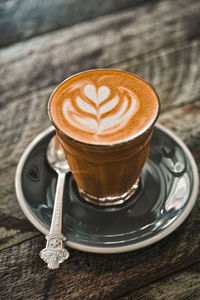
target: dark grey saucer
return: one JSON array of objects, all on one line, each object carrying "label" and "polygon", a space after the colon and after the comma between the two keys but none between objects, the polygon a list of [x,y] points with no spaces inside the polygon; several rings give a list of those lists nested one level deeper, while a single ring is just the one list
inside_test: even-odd
[{"label": "dark grey saucer", "polygon": [[[199,182],[197,168],[194,160],[190,152],[183,142],[169,130],[158,124],[155,128],[151,144],[151,149],[149,158],[142,172],[141,180],[139,189],[135,195],[122,205],[114,207],[100,207],[88,203],[81,198],[77,190],[76,184],[71,173],[67,174],[64,197],[63,234],[68,237],[67,246],[84,251],[100,253],[115,253],[128,251],[140,248],[151,244],[163,238],[172,232],[183,222],[190,212],[196,200]],[[50,168],[46,160],[46,151],[48,143],[55,132],[52,126],[34,139],[23,154],[17,167],[15,183],[17,197],[22,210],[30,221],[35,227],[46,235],[50,227],[57,177],[56,173]]]}]

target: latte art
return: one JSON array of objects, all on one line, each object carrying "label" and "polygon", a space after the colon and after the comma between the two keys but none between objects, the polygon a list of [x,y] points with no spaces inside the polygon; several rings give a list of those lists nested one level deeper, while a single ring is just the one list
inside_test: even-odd
[{"label": "latte art", "polygon": [[111,145],[124,142],[129,141],[135,137],[140,135],[155,123],[159,110],[159,101],[156,92],[142,79],[130,73],[118,70],[102,69],[97,70],[92,70],[80,73],[73,76],[64,81],[54,92],[51,97],[49,104],[49,115],[55,127],[66,136],[74,140],[89,144],[98,145]]},{"label": "latte art", "polygon": [[92,84],[88,84],[82,87],[82,91],[77,95],[75,99],[68,98],[64,101],[62,110],[65,118],[71,125],[81,130],[91,133],[99,135],[102,133],[104,134],[109,133],[113,133],[124,127],[134,115],[138,108],[138,104],[133,92],[128,89],[124,87],[120,86],[117,89],[116,95],[111,96],[111,89],[107,86],[103,85],[98,88]]}]

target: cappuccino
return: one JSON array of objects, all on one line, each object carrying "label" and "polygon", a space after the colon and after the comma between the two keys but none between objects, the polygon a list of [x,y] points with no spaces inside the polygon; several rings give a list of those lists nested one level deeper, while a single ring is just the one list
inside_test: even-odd
[{"label": "cappuccino", "polygon": [[159,105],[155,91],[140,78],[127,72],[106,69],[104,70],[96,70],[84,72],[70,78],[62,83],[52,97],[49,105],[50,117],[55,126],[68,136],[79,141],[90,144],[104,145],[109,144],[113,144],[127,141],[139,135],[145,130],[150,127],[157,117]]},{"label": "cappuccino", "polygon": [[150,146],[150,141],[154,125],[159,113],[159,101],[158,96],[154,89],[147,83],[139,77],[130,73],[117,70],[102,69],[83,72],[71,77],[63,82],[53,93],[49,102],[49,115],[65,153],[71,170],[83,198],[100,205],[115,204],[121,203],[130,197],[136,189],[142,168],[148,157]]}]

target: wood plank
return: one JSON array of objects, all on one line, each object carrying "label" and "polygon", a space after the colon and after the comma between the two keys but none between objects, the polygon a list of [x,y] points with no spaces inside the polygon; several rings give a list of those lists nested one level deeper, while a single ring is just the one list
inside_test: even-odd
[{"label": "wood plank", "polygon": [[[177,0],[175,6],[173,0],[165,1],[146,4],[143,6],[130,9],[123,13],[118,13],[80,24],[74,26],[70,28],[57,31],[4,49],[0,51],[0,68],[1,80],[0,84],[1,98],[1,106],[11,101],[16,98],[31,92],[50,86],[55,86],[67,77],[75,73],[86,69],[104,67],[120,67],[143,75],[145,79],[152,81],[153,85],[158,79],[162,81],[163,89],[173,87],[173,82],[180,87],[183,78],[185,82],[182,86],[186,87],[189,81],[191,86],[195,82],[198,72],[199,60],[198,51],[199,43],[198,39],[191,44],[190,52],[184,57],[185,50],[182,56],[177,57],[178,61],[169,60],[165,53],[166,48],[173,52],[174,48],[181,44],[184,48],[184,43],[199,36],[199,17],[198,12],[200,8],[200,2],[193,0],[190,4],[190,10],[184,10],[187,5],[187,0]],[[159,54],[162,55],[161,60],[154,60],[155,65],[148,65],[148,61]],[[174,96],[172,92],[171,97],[177,96],[178,89]],[[138,62],[138,68],[133,64]],[[140,70],[139,62],[143,65]],[[173,71],[170,70],[171,66],[173,66]]]},{"label": "wood plank", "polygon": [[[200,46],[200,40],[194,40],[191,42],[184,42],[175,46],[170,46],[160,50],[130,58],[128,58],[122,62],[114,63],[110,67],[129,71],[137,74],[151,83],[157,91],[160,97],[162,111],[165,111],[181,105],[194,102],[199,98],[200,86],[198,72],[200,65],[200,59],[198,54],[198,50]],[[19,89],[23,89],[24,92],[12,87],[6,90],[5,86],[3,86],[2,95],[1,99],[0,99],[1,113],[6,113],[3,107],[10,105],[14,107],[17,103],[25,101],[29,98],[30,104],[32,107],[34,102],[45,101],[45,106],[50,95],[56,86],[56,83],[49,83],[49,86],[45,88],[41,87],[39,89],[38,84],[42,84],[43,80],[36,82],[33,81],[29,91],[27,89],[26,84],[19,87]],[[71,68],[73,68],[75,73],[80,71],[80,66],[73,62],[71,62]],[[60,69],[57,71],[65,71],[65,69]],[[18,80],[19,77],[15,79]]]},{"label": "wood plank", "polygon": [[40,235],[36,229],[31,225],[29,221],[23,218],[17,218],[10,215],[0,214],[0,237],[1,235],[0,244],[0,250],[7,248],[11,246],[16,245],[24,241],[29,240],[29,239]]},{"label": "wood plank", "polygon": [[[192,150],[197,150],[200,145],[200,138],[199,140],[200,134],[200,102],[198,99],[197,101],[191,104],[185,105],[172,110],[169,110],[162,114],[159,118],[159,122],[160,122],[164,125],[169,128],[179,136],[188,146]],[[196,156],[197,162],[200,158],[200,154],[196,153],[197,157]]]},{"label": "wood plank", "polygon": [[0,7],[0,47],[8,45],[18,41],[22,40],[48,32],[73,25],[96,17],[128,8],[137,5],[141,5],[146,0],[125,0],[121,1],[109,0],[111,1],[103,0],[87,0],[86,4],[80,0],[42,0],[44,1],[36,0],[35,1],[29,0],[24,1],[18,0],[11,1],[5,0],[1,0]]},{"label": "wood plank", "polygon": [[194,300],[198,300],[200,293],[200,263],[190,266],[182,271],[178,272],[160,280],[132,292],[127,295],[122,295],[124,296],[117,299],[129,300],[133,300],[131,299],[138,300],[149,300],[147,299],[156,300],[164,300],[162,299],[179,300],[187,299]]},{"label": "wood plank", "polygon": [[[178,271],[200,261],[199,251],[200,249],[200,225],[199,221],[200,215],[200,211],[196,206],[186,221],[176,231],[166,238],[159,242],[149,247],[128,253],[111,255],[99,255],[80,252],[70,249],[70,259],[62,265],[60,269],[53,272],[47,269],[43,261],[39,259],[38,254],[45,244],[44,237],[38,237],[7,249],[0,251],[0,258],[1,264],[0,273],[0,278],[4,279],[0,282],[1,296],[5,299],[13,295],[18,299],[26,299],[34,295],[34,299],[53,299],[57,298],[62,299],[115,299],[157,280],[162,278],[167,275]],[[171,287],[171,292],[176,289],[175,285]],[[3,259],[8,256],[10,259]]]}]

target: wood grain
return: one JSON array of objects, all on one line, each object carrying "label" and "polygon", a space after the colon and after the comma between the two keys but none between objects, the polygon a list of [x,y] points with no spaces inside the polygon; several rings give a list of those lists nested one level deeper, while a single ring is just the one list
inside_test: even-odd
[{"label": "wood grain", "polygon": [[[184,105],[180,107],[170,110],[167,111],[160,116],[159,121],[164,125],[169,128],[179,136],[180,136],[183,141],[187,144],[192,151],[194,151],[199,148],[200,144],[200,138],[199,140],[200,134],[200,102],[198,99],[197,101],[191,104]],[[198,161],[200,157],[198,154],[196,158]]]},{"label": "wood grain", "polygon": [[88,0],[84,2],[80,0],[42,0],[44,1],[36,0],[28,0],[24,1],[18,0],[11,1],[5,0],[1,0],[0,5],[0,47],[8,45],[16,42],[22,40],[61,28],[70,26],[74,24],[89,20],[105,14],[112,13],[133,6],[142,4],[145,0],[125,0],[121,1],[111,0],[108,1],[104,0]]},{"label": "wood grain", "polygon": [[[145,6],[130,9],[126,12],[102,17],[92,21],[76,25],[70,28],[57,31],[4,49],[0,51],[0,73],[2,78],[0,83],[1,103],[5,103],[34,91],[42,89],[48,86],[55,86],[67,77],[77,72],[87,69],[103,67],[112,67],[126,69],[138,74],[149,80],[157,87],[161,85],[163,89],[173,88],[172,82],[180,87],[181,82],[185,89],[189,81],[191,87],[198,78],[199,58],[198,54],[199,44],[199,39],[190,44],[189,40],[199,37],[199,16],[200,2],[193,0],[189,12],[185,10],[186,1],[177,0],[175,6],[173,0],[154,3],[150,3]],[[185,48],[174,60],[169,57],[176,47],[183,48],[188,46],[188,54]],[[150,59],[154,60],[152,64],[147,64]],[[172,98],[177,95],[172,93]],[[199,85],[195,84],[196,90]],[[187,64],[187,70],[184,69]]]},{"label": "wood grain", "polygon": [[187,268],[183,271],[178,272],[160,280],[141,288],[134,291],[129,294],[125,295],[119,299],[127,300],[131,299],[138,300],[150,300],[148,299],[155,300],[161,300],[165,299],[174,300],[188,300],[186,299],[195,300],[199,300],[200,290],[200,263],[199,263]]},{"label": "wood grain", "polygon": [[[200,261],[199,251],[200,249],[200,236],[195,234],[200,230],[199,222],[200,212],[196,206],[190,216],[181,227],[168,237],[153,245],[137,251],[123,254],[109,255],[98,255],[85,253],[73,250],[70,250],[70,259],[57,270],[53,272],[47,269],[45,264],[38,257],[38,253],[43,247],[45,242],[43,237],[38,237],[4,250],[0,254],[1,264],[0,277],[4,276],[4,280],[0,282],[0,287],[5,300],[9,295],[14,294],[16,299],[20,299],[20,295],[26,295],[27,298],[34,296],[37,300],[41,295],[46,299],[63,299],[115,299],[165,276],[176,272],[195,263]],[[21,290],[21,282],[23,282],[23,294]],[[12,282],[9,289],[5,288]],[[3,257],[10,257],[5,261]],[[167,290],[165,294],[164,299],[167,295]]]},{"label": "wood grain", "polygon": [[200,79],[199,75],[200,63],[199,49],[200,45],[200,21],[199,17],[200,1],[191,0],[189,7],[186,0],[168,1],[151,1],[125,11],[109,15],[35,38],[0,50],[0,72],[1,76],[0,87],[1,92],[0,105],[0,250],[0,299],[9,299],[118,299],[196,299],[199,291],[199,280],[198,276],[200,256],[200,197],[188,218],[174,233],[152,246],[133,252],[115,255],[99,255],[84,253],[70,249],[70,259],[55,272],[49,271],[37,255],[45,243],[44,238],[26,219],[17,203],[14,188],[15,170],[20,157],[25,148],[36,135],[50,125],[47,114],[47,103],[50,94],[57,84],[69,75],[85,69],[101,67],[119,68],[136,73],[152,83],[160,95],[162,107],[162,111],[159,121],[180,136],[192,152],[200,169]]}]

